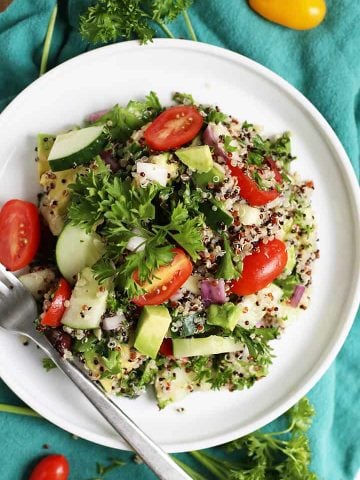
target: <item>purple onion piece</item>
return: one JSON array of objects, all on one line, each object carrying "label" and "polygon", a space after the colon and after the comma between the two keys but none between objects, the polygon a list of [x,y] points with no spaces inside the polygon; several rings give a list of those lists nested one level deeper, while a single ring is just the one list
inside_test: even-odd
[{"label": "purple onion piece", "polygon": [[202,281],[200,285],[201,294],[204,305],[207,306],[211,304],[224,304],[227,300],[225,289],[225,283],[223,279],[217,280],[212,279],[208,279]]},{"label": "purple onion piece", "polygon": [[208,125],[203,134],[203,142],[209,146],[214,148],[214,152],[216,156],[219,156],[226,160],[228,159],[228,156],[224,148],[223,143],[219,142],[219,138],[217,134],[214,130],[212,125]]},{"label": "purple onion piece", "polygon": [[125,318],[124,313],[119,311],[119,312],[114,315],[104,317],[102,321],[102,329],[107,331],[112,330],[114,330],[120,327]]},{"label": "purple onion piece", "polygon": [[295,308],[298,306],[303,295],[305,290],[305,286],[301,285],[296,285],[292,296],[290,300],[290,306],[294,307]]},{"label": "purple onion piece", "polygon": [[105,110],[103,110],[95,112],[92,113],[87,116],[86,119],[88,122],[92,123],[96,121],[104,115],[110,111],[107,109]]},{"label": "purple onion piece", "polygon": [[119,165],[117,161],[114,157],[113,152],[110,150],[104,150],[104,151],[100,153],[100,156],[103,160],[105,164],[109,165],[111,169],[114,173],[119,170]]},{"label": "purple onion piece", "polygon": [[59,328],[50,328],[45,331],[45,335],[59,353],[63,356],[66,350],[71,350],[72,342],[72,337],[61,329]]}]

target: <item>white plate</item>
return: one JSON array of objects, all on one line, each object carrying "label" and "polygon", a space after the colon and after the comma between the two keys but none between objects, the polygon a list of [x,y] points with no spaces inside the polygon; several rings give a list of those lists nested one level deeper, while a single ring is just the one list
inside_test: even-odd
[{"label": "white plate", "polygon": [[[86,53],[59,66],[32,84],[15,99],[0,116],[1,141],[0,146],[0,204],[11,198],[17,197],[35,201],[39,189],[34,161],[37,132],[53,132],[83,120],[88,113],[136,98],[141,98],[151,90],[155,90],[166,105],[173,91],[190,92],[200,102],[219,105],[224,111],[251,122],[264,125],[266,133],[293,131],[293,151],[300,158],[292,164],[306,178],[313,179],[316,186],[313,201],[319,225],[321,258],[316,265],[311,306],[276,344],[277,357],[267,378],[260,381],[251,389],[243,392],[213,392],[192,394],[178,404],[158,412],[152,393],[136,400],[121,399],[117,400],[128,414],[150,435],[168,451],[183,451],[213,446],[246,434],[273,420],[291,406],[318,381],[335,357],[346,338],[356,312],[359,295],[360,236],[359,231],[359,198],[356,179],[344,150],[336,136],[319,112],[296,90],[272,72],[242,56],[216,47],[185,41],[159,40],[147,46],[139,46],[137,42],[117,44]],[[58,371],[44,372],[40,360],[44,355],[31,346],[23,347],[17,338],[0,333],[0,375],[13,391],[29,405],[50,421],[76,435],[107,446],[126,448],[124,444],[68,380]],[[175,409],[180,406],[186,408],[182,414]]]}]

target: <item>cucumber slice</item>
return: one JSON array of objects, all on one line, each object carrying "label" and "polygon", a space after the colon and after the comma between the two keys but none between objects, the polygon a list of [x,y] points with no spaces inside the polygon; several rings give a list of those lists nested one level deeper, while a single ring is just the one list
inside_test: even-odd
[{"label": "cucumber slice", "polygon": [[210,335],[212,336],[201,338],[185,338],[183,339],[179,338],[173,339],[173,354],[175,358],[194,356],[200,356],[224,353],[235,352],[243,349],[245,345],[231,337],[220,337],[222,336]]},{"label": "cucumber slice", "polygon": [[105,248],[100,236],[95,233],[88,233],[79,227],[68,224],[63,229],[58,239],[56,246],[56,259],[59,270],[69,283],[74,284],[78,273],[86,267],[91,267],[101,257],[104,252]]},{"label": "cucumber slice", "polygon": [[93,126],[58,135],[50,152],[48,159],[50,167],[54,171],[59,171],[69,169],[81,164],[85,164],[89,162],[105,148],[107,141],[103,125],[99,126]]},{"label": "cucumber slice", "polygon": [[66,310],[61,320],[62,324],[74,329],[95,329],[99,327],[102,316],[106,310],[108,291],[104,286],[100,286],[93,276],[93,273],[88,266],[80,274],[73,291],[70,300],[70,305]]},{"label": "cucumber slice", "polygon": [[41,270],[21,275],[19,279],[25,287],[29,290],[32,295],[36,300],[40,300],[45,293],[47,293],[50,288],[52,283],[55,279],[55,273],[50,269],[46,268]]}]

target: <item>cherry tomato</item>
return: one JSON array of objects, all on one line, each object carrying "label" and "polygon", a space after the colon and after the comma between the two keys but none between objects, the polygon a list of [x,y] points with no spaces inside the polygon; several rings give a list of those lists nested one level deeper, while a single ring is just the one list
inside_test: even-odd
[{"label": "cherry tomato", "polygon": [[19,270],[29,264],[33,259],[37,251],[40,240],[40,224],[38,211],[35,205],[26,201],[13,199],[5,203],[0,212],[0,261],[11,271]]},{"label": "cherry tomato", "polygon": [[[277,198],[280,194],[275,188],[264,190],[260,188],[254,179],[253,179],[239,167],[233,165],[228,160],[227,164],[233,176],[237,178],[237,182],[240,188],[240,196],[246,200],[249,205],[254,206],[261,206],[272,201]],[[282,177],[275,163],[272,159],[267,159],[266,161],[273,171],[275,175],[275,179],[278,183],[282,183]]]},{"label": "cherry tomato", "polygon": [[57,288],[55,292],[50,306],[43,315],[41,320],[41,324],[52,327],[57,327],[61,325],[61,319],[65,311],[65,307],[64,303],[71,297],[72,290],[68,282],[63,278],[59,282]]},{"label": "cherry tomato", "polygon": [[203,118],[194,106],[176,106],[168,109],[161,113],[150,125],[145,131],[144,136],[147,145],[154,150],[162,151],[177,148],[191,141],[197,135],[201,128],[203,123]]},{"label": "cherry tomato", "polygon": [[65,456],[61,455],[50,455],[43,458],[35,467],[30,476],[29,480],[68,480],[69,473],[70,469],[69,464]]},{"label": "cherry tomato", "polygon": [[137,306],[152,305],[160,305],[169,299],[186,281],[191,274],[193,268],[190,260],[182,249],[176,248],[172,250],[175,254],[172,261],[167,265],[162,266],[154,272],[152,282],[147,282],[142,285],[139,281],[138,272],[135,272],[134,277],[135,281],[145,289],[146,293],[143,295],[136,297],[132,300]]},{"label": "cherry tomato", "polygon": [[314,28],[320,24],[326,15],[326,4],[325,0],[249,0],[250,7],[260,15],[271,21],[290,28],[301,30],[305,30]]},{"label": "cherry tomato", "polygon": [[164,356],[173,356],[173,350],[172,339],[170,338],[164,338],[159,350],[159,353]]},{"label": "cherry tomato", "polygon": [[254,293],[264,288],[283,272],[287,262],[287,255],[285,243],[277,239],[265,243],[261,241],[258,245],[258,249],[250,255],[245,257],[243,263],[243,268],[241,277],[232,284],[231,292],[241,296]]}]

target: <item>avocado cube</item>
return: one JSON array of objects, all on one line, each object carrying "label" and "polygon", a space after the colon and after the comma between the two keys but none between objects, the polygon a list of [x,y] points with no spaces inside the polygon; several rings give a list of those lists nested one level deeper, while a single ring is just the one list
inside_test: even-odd
[{"label": "avocado cube", "polygon": [[211,304],[207,310],[207,323],[210,325],[216,325],[228,330],[233,331],[236,325],[241,314],[242,309],[240,305],[236,305],[230,302],[220,305]]},{"label": "avocado cube", "polygon": [[199,207],[200,211],[205,215],[206,224],[214,230],[221,230],[222,224],[229,226],[233,223],[233,218],[231,214],[226,211],[222,203],[216,199],[212,199],[203,203]]},{"label": "avocado cube", "polygon": [[56,137],[50,134],[38,134],[37,139],[37,146],[38,164],[37,162],[39,178],[42,174],[50,169],[48,158],[51,149],[54,143]]},{"label": "avocado cube", "polygon": [[225,175],[223,168],[218,164],[214,163],[212,168],[208,172],[202,173],[196,172],[191,176],[196,186],[201,187],[206,187],[210,183],[220,183],[224,181]]},{"label": "avocado cube", "polygon": [[180,160],[191,169],[200,172],[209,172],[213,166],[213,162],[212,155],[210,149],[208,145],[203,145],[199,146],[194,146],[180,149],[175,151],[175,153]]},{"label": "avocado cube", "polygon": [[143,354],[155,359],[165,336],[171,323],[171,317],[167,308],[163,306],[156,306],[150,305],[144,307],[140,315],[139,320],[135,334],[135,340],[134,347]]}]

